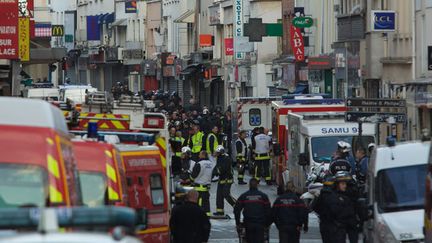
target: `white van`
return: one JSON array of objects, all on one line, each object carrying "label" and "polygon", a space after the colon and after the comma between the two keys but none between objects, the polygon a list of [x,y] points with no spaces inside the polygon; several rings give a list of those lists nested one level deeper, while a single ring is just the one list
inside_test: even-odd
[{"label": "white van", "polygon": [[32,99],[40,99],[48,101],[59,101],[59,90],[56,88],[29,88],[31,89],[24,90],[24,97]]},{"label": "white van", "polygon": [[81,104],[85,103],[85,98],[87,93],[97,92],[97,89],[89,85],[66,85],[60,87],[60,100],[64,102],[66,102],[68,98],[76,104]]},{"label": "white van", "polygon": [[426,171],[430,148],[430,142],[406,142],[391,146],[380,146],[373,153],[370,161],[368,174],[369,202],[370,218],[365,224],[364,231],[366,238],[366,242],[371,242],[378,243],[384,242],[388,243],[397,242],[423,242],[424,237],[423,232],[424,196],[424,192],[426,176]]}]

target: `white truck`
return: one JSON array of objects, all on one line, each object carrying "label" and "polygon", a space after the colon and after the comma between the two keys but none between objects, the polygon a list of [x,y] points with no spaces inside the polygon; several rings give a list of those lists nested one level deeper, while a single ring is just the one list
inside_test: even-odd
[{"label": "white truck", "polygon": [[305,113],[301,114],[293,113],[288,113],[287,117],[288,137],[287,135],[288,145],[288,153],[287,172],[284,177],[284,181],[289,180],[293,181],[299,193],[307,191],[306,184],[307,175],[313,167],[319,167],[323,162],[327,170],[336,149],[338,141],[345,141],[352,145],[353,152],[360,146],[367,148],[368,144],[374,143],[376,135],[376,125],[371,123],[364,123],[362,126],[362,135],[360,140],[359,133],[359,125],[356,123],[345,122],[344,118],[345,112],[324,112],[311,114]]}]

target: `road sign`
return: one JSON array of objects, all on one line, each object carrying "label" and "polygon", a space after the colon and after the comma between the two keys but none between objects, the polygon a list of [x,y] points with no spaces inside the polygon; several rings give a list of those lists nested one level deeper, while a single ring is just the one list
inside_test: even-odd
[{"label": "road sign", "polygon": [[390,118],[394,118],[395,123],[405,123],[407,119],[406,118],[406,114],[404,113],[390,113],[368,112],[361,112],[347,111],[345,116],[345,120],[348,122],[356,122],[360,121],[367,122],[375,122],[382,123],[386,122]]},{"label": "road sign", "polygon": [[402,99],[373,99],[353,98],[348,98],[346,102],[346,106],[349,107],[358,107],[379,108],[402,108],[406,107],[406,100]]}]

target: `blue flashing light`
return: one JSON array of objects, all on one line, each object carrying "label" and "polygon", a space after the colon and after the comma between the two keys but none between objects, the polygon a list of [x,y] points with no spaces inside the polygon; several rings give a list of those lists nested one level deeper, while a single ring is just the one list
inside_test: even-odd
[{"label": "blue flashing light", "polygon": [[344,104],[344,100],[342,99],[287,99],[283,100],[284,105],[294,105],[298,104],[309,105],[318,104],[329,105],[333,105]]},{"label": "blue flashing light", "polygon": [[90,138],[96,138],[97,140],[98,136],[98,131],[97,122],[89,122],[88,124],[87,137]]},{"label": "blue flashing light", "polygon": [[[155,143],[156,137],[155,139],[155,134],[139,132],[124,132],[104,131],[99,131],[97,134],[99,135],[95,138],[102,137],[106,135],[115,135],[119,137],[120,141],[120,142],[124,143],[125,142],[132,142],[136,143],[145,142],[151,145]],[[87,133],[84,131],[70,131],[70,133],[77,135],[83,135]]]}]

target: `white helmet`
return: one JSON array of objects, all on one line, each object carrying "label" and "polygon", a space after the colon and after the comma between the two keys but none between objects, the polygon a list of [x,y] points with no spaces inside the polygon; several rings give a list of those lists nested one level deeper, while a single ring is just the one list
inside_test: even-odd
[{"label": "white helmet", "polygon": [[339,149],[344,153],[350,152],[351,150],[351,145],[348,143],[344,141],[339,141],[337,144]]},{"label": "white helmet", "polygon": [[186,147],[182,147],[181,152],[183,154],[191,153],[191,149],[189,147],[185,146]]},{"label": "white helmet", "polygon": [[225,151],[224,147],[222,145],[218,145],[216,148],[215,152],[223,154]]}]

